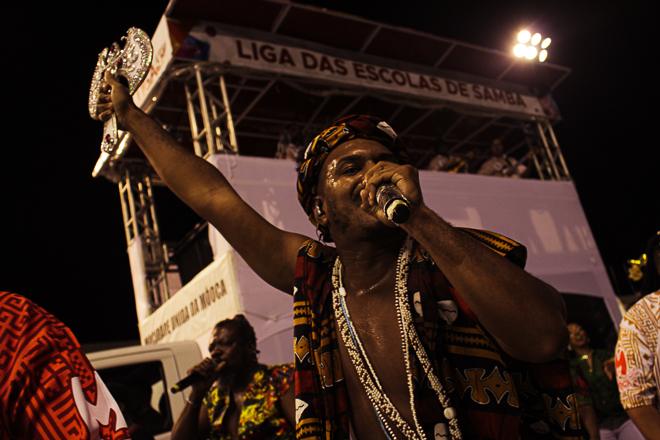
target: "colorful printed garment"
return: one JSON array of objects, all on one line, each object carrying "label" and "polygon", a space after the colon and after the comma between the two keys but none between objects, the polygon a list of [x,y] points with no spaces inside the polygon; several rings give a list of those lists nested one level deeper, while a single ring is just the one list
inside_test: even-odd
[{"label": "colorful printed garment", "polygon": [[[408,286],[411,313],[419,335],[434,368],[458,412],[459,425],[464,440],[573,439],[580,439],[581,431],[566,358],[535,365],[513,359],[498,347],[423,248],[415,242],[411,259]],[[331,272],[336,256],[336,250],[311,239],[300,250],[296,266],[294,297],[294,338],[297,439],[344,440],[349,438],[349,401],[340,361],[332,302]],[[429,399],[437,399],[420,365],[419,359],[414,359],[415,405],[418,418],[428,439],[435,439],[434,428],[437,423],[447,423],[439,414],[428,415],[422,410]],[[504,237],[483,231],[462,229],[485,245],[519,265],[524,265],[526,254],[524,247]]]},{"label": "colorful printed garment", "polygon": [[626,314],[621,324],[618,342],[616,348],[616,363],[617,379],[623,407],[629,409],[643,406],[654,405],[660,412],[660,290],[647,295],[635,304]]},{"label": "colorful printed garment", "polygon": [[613,352],[601,349],[595,349],[592,354],[593,360],[593,368],[590,368],[587,360],[577,356],[571,357],[570,362],[571,377],[575,392],[578,407],[583,406],[593,406],[599,422],[609,417],[627,417],[626,413],[621,404],[615,376],[611,380],[605,372],[603,368],[604,362],[613,358]]},{"label": "colorful printed garment", "polygon": [[7,292],[0,292],[0,440],[14,439],[45,440],[59,439],[76,440],[124,440],[130,438],[126,424],[117,404],[92,366],[72,332],[55,317],[27,299],[19,295]]},{"label": "colorful printed garment", "polygon": [[[282,365],[265,366],[256,373],[252,382],[246,390],[243,399],[243,405],[239,420],[238,434],[241,440],[281,439],[282,440],[295,439],[295,432],[290,426],[279,408],[278,403],[291,384],[291,377],[293,370],[293,364],[280,364]],[[228,431],[222,424],[230,402],[230,396],[226,389],[213,386],[209,392],[203,402],[208,412],[211,429],[210,440],[226,440],[231,438]]]}]

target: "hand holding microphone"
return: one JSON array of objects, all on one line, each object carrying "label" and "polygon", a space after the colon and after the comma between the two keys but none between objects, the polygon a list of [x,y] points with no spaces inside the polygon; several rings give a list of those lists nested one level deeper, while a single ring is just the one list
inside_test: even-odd
[{"label": "hand holding microphone", "polygon": [[[187,376],[175,384],[171,388],[171,392],[174,393],[180,392],[196,383],[204,381],[208,379],[211,375],[215,375],[225,364],[224,361],[219,363],[214,359],[208,358],[203,361],[197,366],[202,366],[203,369],[203,363],[207,363],[207,359],[212,365],[212,369],[209,374],[205,375],[198,371],[193,371]],[[208,370],[210,367],[208,364],[206,369]]]},{"label": "hand holding microphone", "polygon": [[404,223],[409,219],[411,212],[410,203],[396,185],[390,182],[380,184],[376,192],[376,201],[384,213],[387,219],[398,225]]},{"label": "hand holding microphone", "polygon": [[366,172],[363,178],[364,189],[362,194],[363,202],[362,208],[373,213],[373,209],[380,210],[388,220],[398,226],[408,221],[412,213],[412,206],[423,203],[417,169],[409,165],[400,165],[383,159]]}]

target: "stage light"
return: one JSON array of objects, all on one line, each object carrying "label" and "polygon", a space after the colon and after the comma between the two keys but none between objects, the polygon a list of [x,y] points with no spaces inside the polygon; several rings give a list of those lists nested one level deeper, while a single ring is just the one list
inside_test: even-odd
[{"label": "stage light", "polygon": [[530,31],[524,30],[518,34],[518,41],[523,44],[529,42],[531,37]]},{"label": "stage light", "polygon": [[534,46],[528,46],[525,50],[525,58],[526,58],[530,60],[534,59],[537,55],[538,51],[537,50]]},{"label": "stage light", "polygon": [[[540,62],[544,62],[548,56],[548,51],[544,50],[551,44],[551,39],[547,38],[543,39],[542,35],[537,32],[532,35],[530,31],[526,30],[518,32],[517,39],[519,43],[514,46],[513,51],[514,55],[519,58],[524,57],[530,60],[536,59]],[[540,45],[540,49],[536,48]]]}]

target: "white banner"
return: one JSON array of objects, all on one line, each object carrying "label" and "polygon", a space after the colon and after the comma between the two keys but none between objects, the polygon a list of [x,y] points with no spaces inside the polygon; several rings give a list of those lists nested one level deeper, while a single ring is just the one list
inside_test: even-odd
[{"label": "white banner", "polygon": [[543,116],[544,112],[539,100],[535,97],[502,90],[482,85],[421,74],[335,57],[312,51],[243,38],[218,34],[213,29],[213,24],[203,23],[194,26],[176,56],[186,56],[194,53],[195,59],[199,58],[223,64],[308,78],[312,77],[351,85],[407,94],[421,97],[519,113],[528,115]]},{"label": "white banner", "polygon": [[149,94],[162,75],[172,58],[172,54],[173,50],[168,27],[167,20],[163,14],[155,32],[151,39],[153,50],[153,58],[151,67],[142,85],[137,90],[134,95],[134,101],[140,108],[145,104]]},{"label": "white banner", "polygon": [[218,322],[224,319],[229,318],[242,311],[235,275],[233,251],[230,251],[205,268],[201,272],[151,315],[141,321],[139,325],[142,345],[147,345],[167,342],[196,339],[210,329]]}]

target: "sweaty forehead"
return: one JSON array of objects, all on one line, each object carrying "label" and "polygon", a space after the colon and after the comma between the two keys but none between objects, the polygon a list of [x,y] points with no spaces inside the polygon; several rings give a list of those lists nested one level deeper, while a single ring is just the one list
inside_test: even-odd
[{"label": "sweaty forehead", "polygon": [[338,146],[330,152],[323,164],[323,170],[326,170],[343,162],[359,159],[371,159],[386,160],[398,163],[396,156],[393,152],[383,145],[376,141],[365,139],[354,139]]}]

